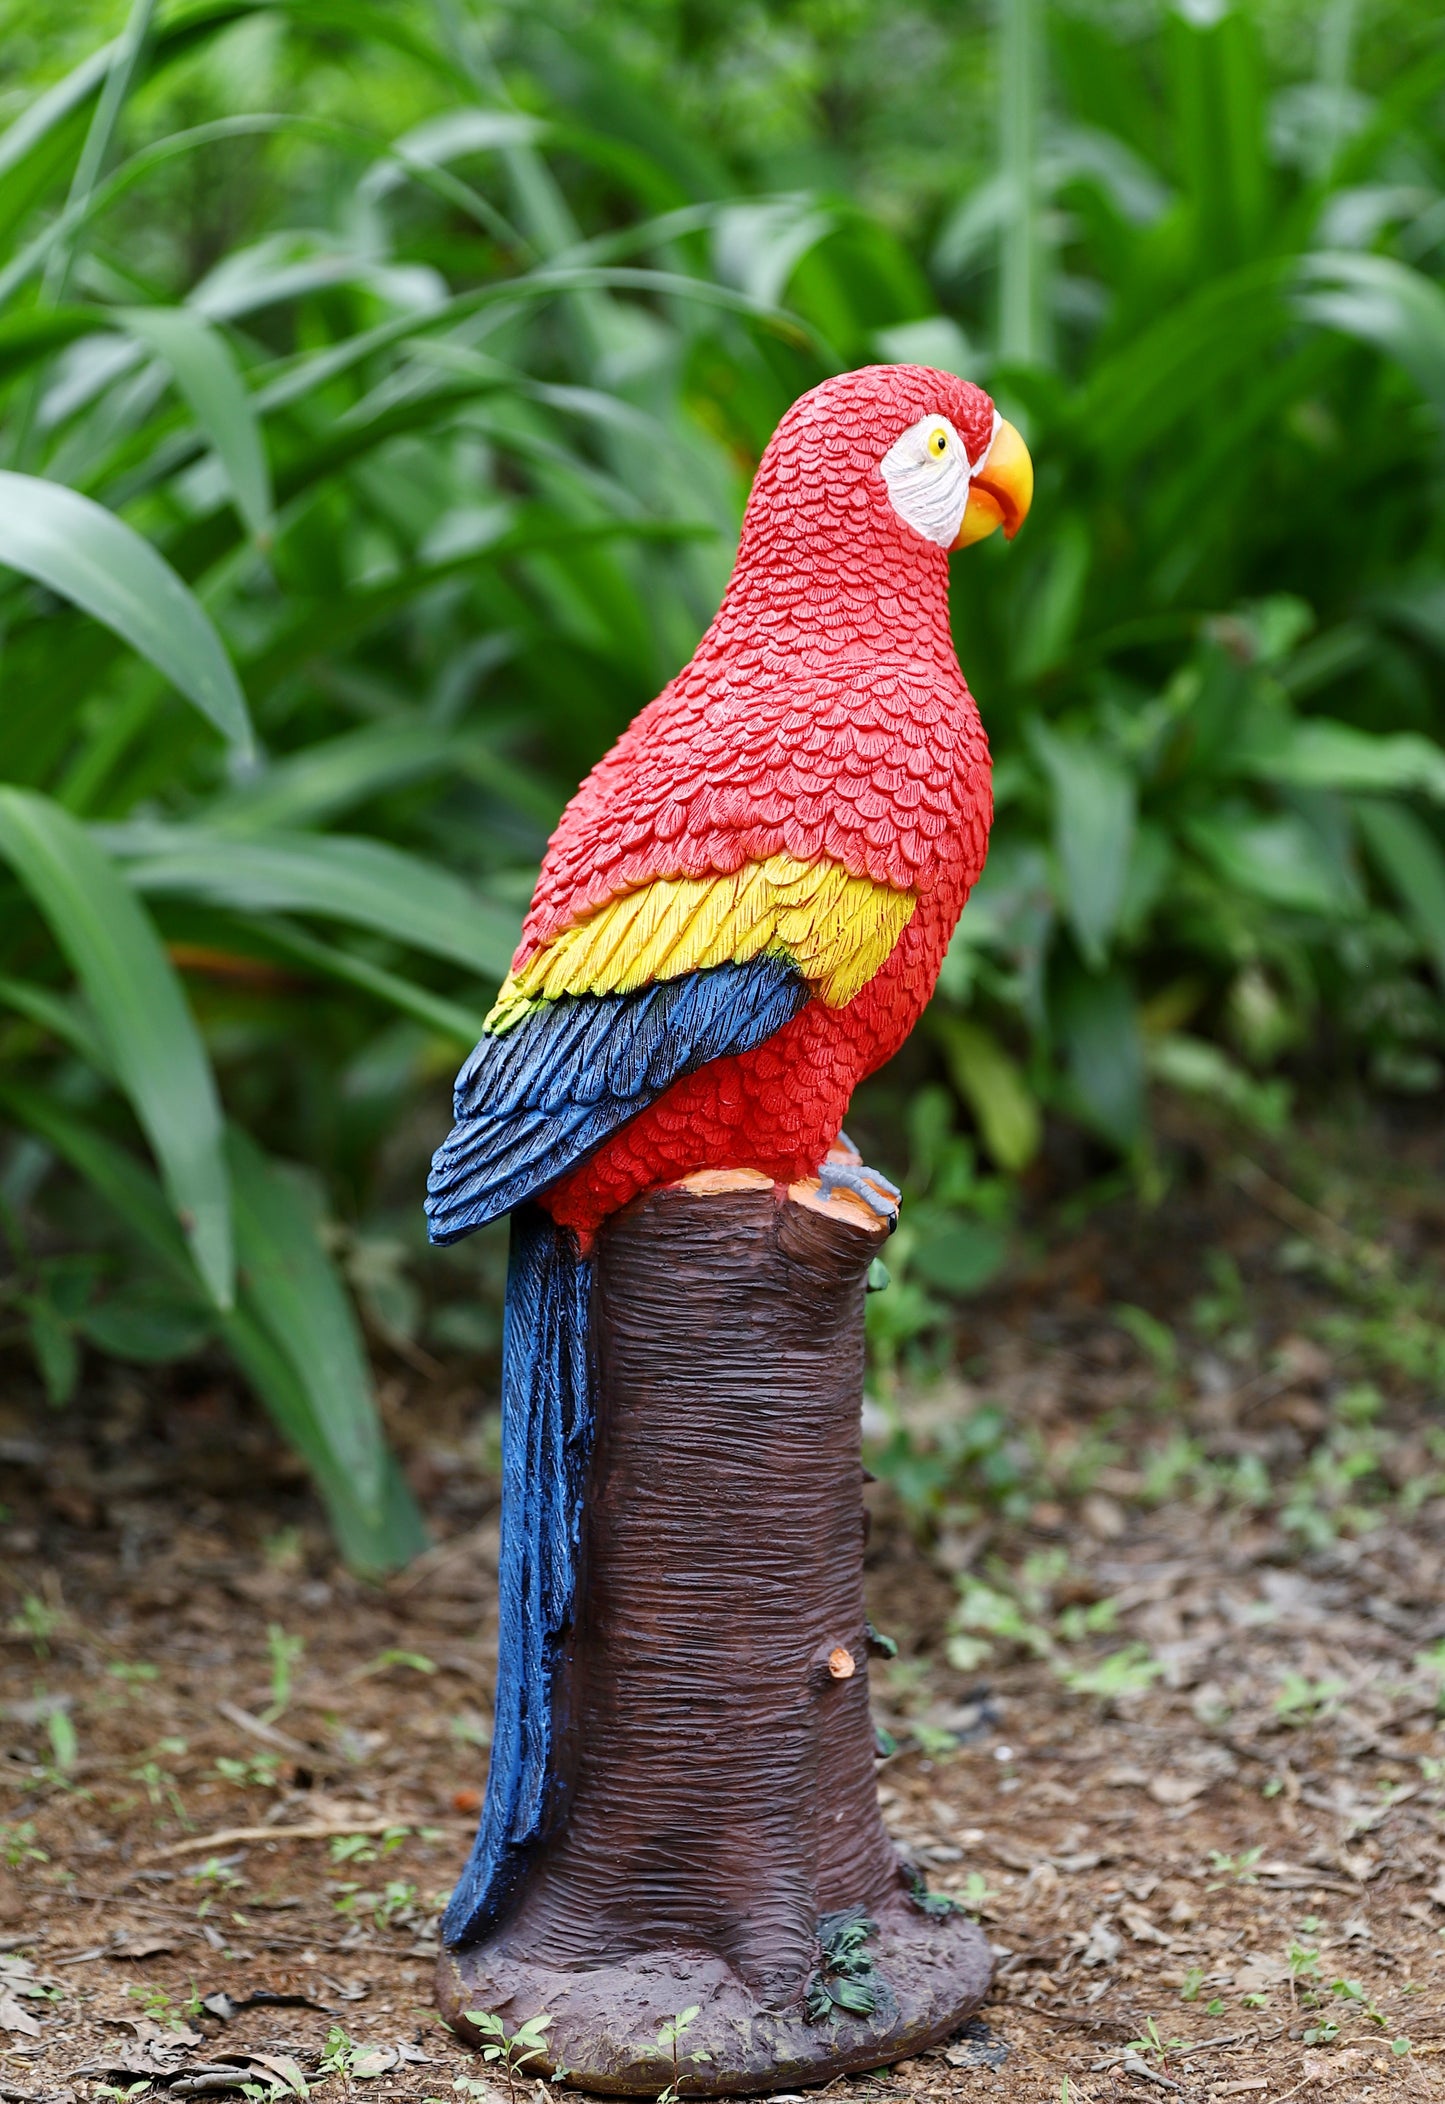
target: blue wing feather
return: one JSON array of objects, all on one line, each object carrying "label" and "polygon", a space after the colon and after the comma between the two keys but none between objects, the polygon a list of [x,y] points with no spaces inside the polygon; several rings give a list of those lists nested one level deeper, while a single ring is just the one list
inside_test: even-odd
[{"label": "blue wing feather", "polygon": [[764,958],[702,970],[627,994],[566,996],[545,1004],[501,1036],[484,1036],[458,1074],[454,1097],[454,1128],[434,1157],[426,1202],[430,1239],[449,1244],[535,1195],[587,1157],[680,1078],[713,1059],[750,1050],[796,1014],[810,997],[807,984],[786,960]]},{"label": "blue wing feather", "polygon": [[502,1401],[503,1492],[499,1584],[499,1648],[494,1730],[484,1806],[473,1851],[442,1920],[450,1944],[473,1940],[499,1918],[515,1888],[530,1848],[545,1830],[561,1789],[554,1762],[553,1684],[573,1612],[583,1503],[594,1427],[590,1332],[591,1269],[573,1235],[528,1200],[594,1151],[677,1080],[715,1058],[752,1049],[798,1012],[811,996],[801,976],[782,960],[763,959],[700,971],[626,995],[570,996],[544,1005],[502,1036],[483,1038],[457,1076],[454,1128],[434,1159],[426,1204],[432,1241],[450,1243],[507,1210],[513,1213],[503,1344]]}]

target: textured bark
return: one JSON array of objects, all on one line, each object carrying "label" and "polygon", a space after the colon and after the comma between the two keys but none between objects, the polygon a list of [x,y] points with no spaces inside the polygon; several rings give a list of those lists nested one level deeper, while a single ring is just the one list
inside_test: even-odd
[{"label": "textured bark", "polygon": [[[600,1400],[583,1561],[583,1606],[563,1703],[573,1778],[563,1829],[540,1857],[509,1940],[552,1962],[583,1964],[680,1943],[714,1949],[751,1985],[786,2000],[815,1964],[818,1915],[856,1904],[875,1910],[897,1881],[874,1790],[861,1565],[863,1476],[859,1448],[863,1279],[882,1234],[833,1221],[763,1190],[704,1196],[672,1189],[636,1203],[599,1237],[593,1298]],[[826,1660],[840,1646],[858,1663],[852,1678],[832,1678]]]},{"label": "textured bark", "polygon": [[[443,1963],[443,2006],[495,2007],[498,1992],[553,2012],[555,2057],[597,2086],[647,2086],[622,2036],[699,1999],[723,2046],[688,2082],[693,2093],[786,2079],[804,2066],[847,2065],[850,2042],[868,2065],[907,2049],[963,2020],[987,1984],[986,1948],[968,1923],[930,1921],[914,1908],[878,1811],[868,1702],[860,1438],[864,1276],[885,1235],[844,1205],[821,1210],[761,1188],[704,1193],[673,1186],[638,1201],[606,1225],[596,1244],[592,1319],[599,1387],[577,1629],[558,1681],[563,1784],[555,1829],[533,1857],[518,1902],[481,1950]],[[802,1996],[819,1963],[819,1917],[861,1908],[896,1945],[886,2021],[807,2024]],[[928,1992],[905,1977],[919,1961]]]}]

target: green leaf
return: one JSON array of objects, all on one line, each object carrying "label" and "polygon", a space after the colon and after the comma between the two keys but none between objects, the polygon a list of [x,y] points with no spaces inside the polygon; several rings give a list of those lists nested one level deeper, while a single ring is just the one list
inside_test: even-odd
[{"label": "green leaf", "polygon": [[984,1146],[1000,1168],[1015,1172],[1025,1167],[1037,1151],[1043,1133],[1039,1108],[1018,1066],[983,1025],[945,1013],[936,1007],[929,1011],[929,1028],[941,1045],[953,1083],[974,1114]]},{"label": "green leaf", "polygon": [[374,1510],[362,1504],[344,1467],[338,1461],[318,1424],[306,1381],[260,1321],[243,1309],[226,1318],[224,1332],[229,1347],[281,1433],[305,1459],[324,1502],[341,1553],[351,1567],[364,1573],[380,1573],[401,1567],[428,1546],[425,1526],[393,1455],[383,1448],[380,1493]]},{"label": "green leaf", "polygon": [[1186,821],[1185,835],[1227,884],[1274,905],[1331,916],[1358,910],[1360,899],[1352,870],[1332,852],[1317,831],[1294,813],[1265,818],[1241,812],[1222,811]]},{"label": "green leaf", "polygon": [[458,963],[494,980],[506,975],[519,933],[520,916],[479,895],[442,869],[379,841],[339,835],[275,834],[257,838],[212,834],[201,828],[138,827],[109,829],[103,837],[123,857],[130,882],[142,892],[196,897],[244,911],[307,913],[364,927]]},{"label": "green leaf", "polygon": [[252,922],[254,930],[268,946],[409,1015],[438,1034],[470,1049],[484,1032],[485,1011],[467,1009],[342,948],[324,943],[298,926],[274,917]]},{"label": "green leaf", "polygon": [[[233,1133],[231,1143],[246,1159],[246,1188],[260,1202],[242,1230],[241,1305],[219,1317],[222,1337],[284,1437],[298,1449],[316,1480],[343,1555],[358,1571],[381,1572],[402,1565],[427,1545],[424,1525],[392,1455],[382,1448],[377,1496],[370,1510],[358,1495],[352,1464],[354,1453],[369,1446],[372,1432],[333,1445],[328,1414],[317,1405],[316,1383],[340,1399],[342,1415],[376,1424],[360,1339],[344,1293],[296,1194],[254,1148]],[[154,1255],[181,1291],[195,1279],[184,1243],[153,1179],[141,1164],[50,1095],[0,1083],[0,1103],[66,1160]],[[287,1261],[283,1244],[295,1254],[311,1306],[298,1325],[287,1321],[288,1292],[274,1290],[276,1265]],[[338,1350],[337,1366],[329,1371],[313,1362],[317,1349]],[[249,1265],[254,1253],[261,1257],[259,1296],[253,1293]]]},{"label": "green leaf", "polygon": [[1100,746],[1047,729],[1042,723],[1034,723],[1032,737],[1052,786],[1054,841],[1063,879],[1063,907],[1085,960],[1092,965],[1102,964],[1124,900],[1136,826],[1136,790],[1130,774]]},{"label": "green leaf", "polygon": [[1347,251],[1318,253],[1300,259],[1301,288],[1296,305],[1311,319],[1348,334],[1385,351],[1400,363],[1441,415],[1445,417],[1445,289],[1409,266],[1388,255]]},{"label": "green leaf", "polygon": [[235,358],[221,332],[191,308],[146,307],[116,310],[115,321],[163,361],[224,467],[239,512],[257,540],[269,540],[273,525],[271,476],[260,425]]},{"label": "green leaf", "polygon": [[48,1298],[37,1294],[28,1298],[26,1305],[28,1334],[32,1352],[44,1383],[47,1399],[52,1407],[62,1407],[72,1399],[79,1379],[80,1357],[72,1326],[64,1320]]},{"label": "green leaf", "polygon": [[102,622],[153,663],[233,744],[249,750],[252,736],[244,696],[222,642],[201,604],[167,562],[123,520],[79,492],[40,478],[0,469],[0,562],[40,583]]},{"label": "green leaf", "polygon": [[89,1126],[68,1106],[39,1091],[0,1082],[0,1101],[18,1121],[29,1127],[77,1171],[182,1286],[195,1283],[195,1273],[182,1236],[156,1182],[139,1161]]},{"label": "green leaf", "polygon": [[69,306],[62,308],[31,310],[0,323],[0,381],[6,380],[80,338],[91,336],[104,327],[107,317],[102,310]]},{"label": "green leaf", "polygon": [[1007,1239],[1001,1230],[990,1223],[960,1216],[954,1226],[920,1244],[911,1257],[910,1267],[927,1285],[954,1295],[965,1296],[978,1291],[999,1273],[1007,1252]]},{"label": "green leaf", "polygon": [[1384,801],[1361,799],[1355,807],[1358,824],[1370,857],[1395,892],[1429,957],[1441,986],[1445,989],[1445,852],[1424,822],[1407,808]]},{"label": "green leaf", "polygon": [[209,830],[262,833],[328,823],[340,812],[375,795],[449,772],[514,792],[518,771],[495,759],[480,740],[413,717],[371,724],[333,738],[321,739],[267,766],[208,805],[204,816]]},{"label": "green leaf", "polygon": [[1373,734],[1334,720],[1320,718],[1292,724],[1287,743],[1254,759],[1249,770],[1260,777],[1297,786],[1347,791],[1421,793],[1445,804],[1445,749],[1419,733]]},{"label": "green leaf", "polygon": [[214,1334],[214,1315],[201,1301],[154,1282],[137,1284],[113,1293],[83,1315],[78,1326],[88,1341],[111,1356],[139,1363],[161,1363],[185,1357],[199,1349]]},{"label": "green leaf", "polygon": [[1178,1032],[1156,1039],[1149,1045],[1148,1060],[1151,1075],[1174,1088],[1212,1100],[1267,1134],[1278,1136],[1288,1123],[1291,1095],[1289,1084],[1283,1080],[1258,1081],[1218,1048],[1215,1044]]},{"label": "green leaf", "polygon": [[238,1251],[243,1271],[247,1309],[292,1367],[304,1391],[318,1435],[335,1462],[352,1483],[356,1500],[368,1518],[376,1518],[382,1493],[384,1448],[364,1350],[355,1316],[297,1188],[234,1126],[228,1133],[227,1154],[234,1189]]},{"label": "green leaf", "polygon": [[66,999],[48,988],[0,974],[0,1001],[67,1045],[100,1072],[114,1078],[107,1049],[101,1041],[93,1019],[79,1001]]},{"label": "green leaf", "polygon": [[1121,971],[1097,975],[1075,969],[1064,978],[1052,1008],[1075,1104],[1088,1123],[1123,1151],[1130,1151],[1142,1136],[1144,1117],[1144,1058],[1132,989]]},{"label": "green leaf", "polygon": [[20,789],[0,788],[0,849],[44,916],[83,989],[113,1072],[154,1149],[166,1190],[183,1227],[205,1286],[218,1308],[229,1308],[233,1297],[233,1258],[229,1181],[221,1143],[221,1115],[210,1066],[180,984],[146,913],[85,829],[50,800]]}]

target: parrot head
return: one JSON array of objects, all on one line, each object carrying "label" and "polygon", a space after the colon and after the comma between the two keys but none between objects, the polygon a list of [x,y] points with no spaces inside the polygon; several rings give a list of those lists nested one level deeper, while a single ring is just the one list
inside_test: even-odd
[{"label": "parrot head", "polygon": [[872,568],[887,570],[900,558],[916,559],[922,543],[941,551],[966,547],[1000,529],[1011,540],[1029,511],[1033,488],[1033,467],[1024,441],[980,387],[950,373],[907,364],[868,367],[829,378],[797,400],[784,416],[763,455],[742,529],[745,564],[798,558],[826,571],[830,549],[851,569],[863,553]]},{"label": "parrot head", "polygon": [[938,406],[910,423],[884,454],[879,467],[893,509],[904,522],[926,538],[951,549],[966,547],[1002,528],[1006,540],[1014,537],[1030,508],[1033,486],[1032,461],[1017,428],[999,416],[990,398],[977,386],[949,375],[928,374],[937,384]]}]

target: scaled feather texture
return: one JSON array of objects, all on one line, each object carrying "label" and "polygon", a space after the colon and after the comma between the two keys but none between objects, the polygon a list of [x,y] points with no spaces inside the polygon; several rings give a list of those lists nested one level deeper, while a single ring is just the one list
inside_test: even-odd
[{"label": "scaled feather texture", "polygon": [[991,400],[952,374],[895,365],[830,378],[790,408],[760,461],[729,589],[693,658],[581,784],[551,839],[510,974],[456,1088],[454,1129],[435,1156],[427,1206],[432,1238],[449,1242],[506,1212],[514,1212],[503,1371],[504,1499],[497,1723],[480,1834],[445,1921],[450,1941],[472,1938],[502,1916],[526,1851],[561,1813],[552,1752],[551,1685],[573,1610],[579,1518],[593,1421],[586,1330],[590,1243],[606,1217],[643,1191],[708,1168],[759,1168],[782,1186],[818,1171],[859,1081],[896,1052],[928,1001],[958,914],[983,865],[992,808],[987,740],[953,651],[948,618],[946,545],[895,509],[880,463],[918,419],[945,417],[977,470],[998,424]]}]

